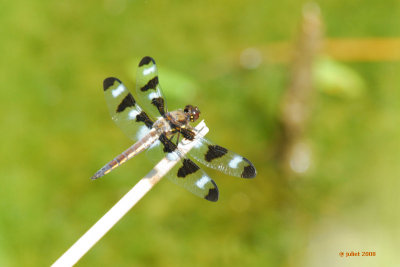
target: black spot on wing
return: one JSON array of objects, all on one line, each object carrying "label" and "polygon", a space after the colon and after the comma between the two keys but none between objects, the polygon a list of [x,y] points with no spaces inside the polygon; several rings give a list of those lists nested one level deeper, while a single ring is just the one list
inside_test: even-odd
[{"label": "black spot on wing", "polygon": [[188,175],[194,173],[198,170],[200,169],[194,162],[189,159],[184,159],[183,162],[183,164],[181,168],[179,168],[177,175],[180,178],[184,178]]},{"label": "black spot on wing", "polygon": [[169,153],[174,152],[177,147],[174,143],[167,138],[165,134],[161,134],[159,138],[160,142],[162,143],[164,147],[163,151],[167,153]]},{"label": "black spot on wing", "polygon": [[211,180],[212,184],[213,182],[214,188],[209,189],[209,190],[208,194],[204,197],[205,199],[210,201],[215,202],[218,200],[219,196],[219,192],[217,186],[213,180]]},{"label": "black spot on wing", "polygon": [[126,96],[121,102],[118,106],[117,109],[117,113],[122,112],[126,109],[126,108],[135,106],[135,101],[131,93],[129,93]]},{"label": "black spot on wing", "polygon": [[158,110],[160,114],[160,115],[164,116],[165,112],[165,108],[164,99],[160,97],[156,98],[153,98],[151,102]]},{"label": "black spot on wing", "polygon": [[219,158],[225,155],[228,151],[227,149],[217,145],[210,145],[209,144],[207,153],[205,155],[205,159],[207,162],[211,162],[213,160],[217,158]]},{"label": "black spot on wing", "polygon": [[105,91],[114,85],[115,81],[116,81],[121,84],[122,83],[119,79],[112,77],[108,77],[110,78],[106,78],[103,82],[103,87],[104,91]]},{"label": "black spot on wing", "polygon": [[153,122],[143,110],[141,113],[139,113],[136,117],[136,121],[139,122],[144,122],[144,123],[149,129],[152,128],[153,124]]},{"label": "black spot on wing", "polygon": [[155,89],[159,82],[158,77],[159,76],[154,77],[153,79],[149,80],[149,82],[144,86],[140,89],[143,93],[144,92],[151,89]]},{"label": "black spot on wing", "polygon": [[254,166],[250,161],[245,158],[243,158],[249,165],[245,167],[244,167],[243,171],[241,175],[242,178],[254,178],[256,175],[256,170]]},{"label": "black spot on wing", "polygon": [[139,67],[141,67],[141,66],[149,64],[151,62],[153,62],[154,65],[155,63],[154,59],[148,56],[146,56],[143,58],[142,59],[139,64]]}]

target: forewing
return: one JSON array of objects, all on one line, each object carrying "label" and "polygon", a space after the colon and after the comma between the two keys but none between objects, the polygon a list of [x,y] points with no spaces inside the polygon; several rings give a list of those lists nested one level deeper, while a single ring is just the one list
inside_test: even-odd
[{"label": "forewing", "polygon": [[104,92],[108,108],[111,116],[113,120],[129,138],[135,141],[140,139],[152,128],[153,121],[140,107],[136,102],[132,95],[120,80],[114,77],[106,78],[103,83]]},{"label": "forewing", "polygon": [[165,114],[166,110],[166,103],[159,82],[158,72],[156,64],[153,58],[146,56],[140,62],[137,70],[136,81],[136,89],[138,98],[144,109],[148,112],[150,116],[156,118]]},{"label": "forewing", "polygon": [[256,176],[256,170],[253,164],[247,159],[223,147],[217,145],[211,141],[206,138],[194,139],[196,143],[192,149],[189,153],[189,155],[201,163],[209,167],[220,171],[229,175],[244,178],[252,178]]}]

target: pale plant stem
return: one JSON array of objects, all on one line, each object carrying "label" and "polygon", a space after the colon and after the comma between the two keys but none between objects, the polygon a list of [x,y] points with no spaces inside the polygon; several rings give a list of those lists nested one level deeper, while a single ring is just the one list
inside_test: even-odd
[{"label": "pale plant stem", "polygon": [[[151,190],[153,186],[159,182],[162,178],[180,159],[169,159],[165,157],[144,177],[124,196],[100,219],[57,260],[52,266],[57,267],[72,266],[78,262],[80,258],[84,255],[119,221],[144,195]],[[202,120],[195,128],[198,132],[196,136],[200,138],[206,135],[209,130]],[[178,146],[183,155],[187,153],[194,146],[195,142],[180,142]]]}]

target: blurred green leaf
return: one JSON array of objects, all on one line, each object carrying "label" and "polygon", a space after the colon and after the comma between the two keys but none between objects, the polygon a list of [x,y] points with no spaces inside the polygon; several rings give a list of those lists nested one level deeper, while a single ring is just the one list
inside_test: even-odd
[{"label": "blurred green leaf", "polygon": [[342,63],[333,60],[327,57],[319,57],[316,61],[313,67],[314,82],[316,86],[320,91],[329,95],[352,99],[356,98],[360,96],[365,92],[366,86],[366,82],[358,72],[350,67]]}]

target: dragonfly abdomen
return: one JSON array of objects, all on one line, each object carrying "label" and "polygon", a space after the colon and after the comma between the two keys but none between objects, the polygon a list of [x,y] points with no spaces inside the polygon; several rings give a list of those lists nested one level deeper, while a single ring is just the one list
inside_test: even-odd
[{"label": "dragonfly abdomen", "polygon": [[145,135],[142,139],[138,141],[126,150],[112,160],[103,167],[98,171],[91,177],[92,180],[97,179],[107,174],[127,161],[136,155],[140,153],[152,145],[158,138],[159,137],[155,129],[153,129]]}]

